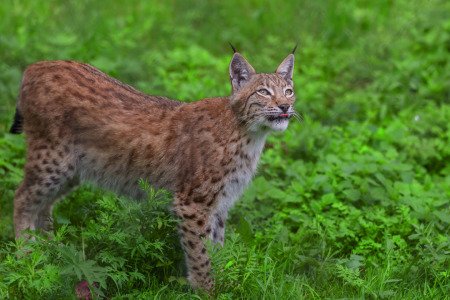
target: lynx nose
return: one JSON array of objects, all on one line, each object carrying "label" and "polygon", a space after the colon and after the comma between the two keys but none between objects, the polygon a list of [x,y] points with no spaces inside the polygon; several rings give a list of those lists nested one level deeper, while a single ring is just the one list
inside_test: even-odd
[{"label": "lynx nose", "polygon": [[290,106],[289,104],[285,103],[280,105],[279,104],[279,108],[285,113],[287,112]]}]

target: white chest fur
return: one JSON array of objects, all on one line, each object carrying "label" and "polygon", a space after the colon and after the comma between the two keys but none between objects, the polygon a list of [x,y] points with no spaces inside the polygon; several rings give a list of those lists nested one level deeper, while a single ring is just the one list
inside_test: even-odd
[{"label": "white chest fur", "polygon": [[218,215],[227,214],[229,210],[239,198],[247,185],[249,184],[253,176],[256,172],[258,162],[264,146],[267,134],[265,134],[252,139],[239,156],[235,162],[236,167],[236,171],[228,176],[223,195],[218,202],[217,210]]}]

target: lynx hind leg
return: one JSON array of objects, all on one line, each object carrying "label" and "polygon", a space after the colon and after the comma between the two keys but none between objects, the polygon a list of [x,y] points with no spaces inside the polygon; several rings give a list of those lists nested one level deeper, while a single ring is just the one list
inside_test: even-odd
[{"label": "lynx hind leg", "polygon": [[193,202],[187,198],[175,196],[174,205],[174,210],[176,214],[181,220],[178,224],[180,238],[181,244],[185,253],[186,262],[188,270],[188,279],[191,285],[195,288],[202,288],[206,290],[211,290],[214,286],[214,279],[210,276],[211,262],[206,250],[205,244],[201,238],[212,239],[212,226],[209,214],[203,204]]},{"label": "lynx hind leg", "polygon": [[56,146],[51,146],[43,144],[38,146],[30,146],[28,150],[24,179],[15,193],[14,206],[14,220],[15,234],[17,238],[22,235],[24,229],[36,230],[38,229],[51,230],[51,214],[53,206],[57,200],[78,185],[78,180],[75,175],[75,157],[68,147]]},{"label": "lynx hind leg", "polygon": [[80,182],[78,177],[73,177],[72,179],[68,179],[65,183],[61,185],[57,193],[50,198],[52,201],[48,201],[46,205],[42,207],[42,211],[38,215],[38,217],[35,224],[37,229],[41,228],[49,232],[53,232],[53,224],[52,211],[54,206],[58,201],[63,199],[64,197],[68,195],[77,188]]}]

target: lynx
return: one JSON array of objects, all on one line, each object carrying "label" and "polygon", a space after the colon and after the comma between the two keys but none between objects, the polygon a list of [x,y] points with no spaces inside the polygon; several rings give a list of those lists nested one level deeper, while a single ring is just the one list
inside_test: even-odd
[{"label": "lynx", "polygon": [[157,189],[166,189],[174,193],[173,215],[181,220],[178,224],[180,240],[185,253],[189,281],[193,287],[209,290],[214,286],[214,280],[210,274],[211,265],[203,240],[208,239],[223,246],[227,213],[249,183],[254,174],[267,137],[271,131],[285,131],[291,118],[296,116],[293,106],[295,101],[293,86],[294,51],[285,58],[273,74],[258,73],[235,48],[229,67],[231,96],[209,98],[190,103],[185,103],[163,97],[147,95],[106,75],[90,65],[73,61],[42,61],[29,66],[24,72],[11,133],[25,132],[28,146],[24,179],[15,193],[14,206],[14,224],[16,237],[21,236],[24,229],[50,231],[52,226],[51,213],[56,202],[84,181],[93,182],[99,186],[136,199],[144,198],[145,194],[138,184],[139,179],[145,179]]}]

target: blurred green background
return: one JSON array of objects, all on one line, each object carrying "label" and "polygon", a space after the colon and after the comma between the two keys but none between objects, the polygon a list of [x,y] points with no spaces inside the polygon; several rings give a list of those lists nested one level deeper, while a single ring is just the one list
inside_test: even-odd
[{"label": "blurred green background", "polygon": [[[274,267],[274,281],[244,285],[240,288],[222,287],[225,295],[244,298],[265,297],[331,298],[348,297],[444,299],[449,294],[450,152],[450,2],[445,0],[315,1],[235,1],[134,1],[59,1],[3,0],[0,5],[0,239],[4,244],[13,239],[12,218],[13,191],[21,180],[25,149],[24,137],[7,134],[12,121],[22,72],[31,63],[42,60],[69,59],[87,62],[108,74],[147,93],[188,101],[209,97],[230,95],[228,64],[232,55],[228,42],[232,43],[259,72],[272,72],[298,42],[294,79],[297,101],[295,109],[306,119],[302,124],[292,121],[288,130],[269,139],[257,176],[231,214],[229,236],[236,238],[235,230],[241,233],[242,241],[260,260],[255,263],[263,265],[270,257]],[[55,218],[81,232],[87,221],[80,216],[71,214],[87,207],[93,211],[91,218],[96,221],[96,205],[88,206],[104,195],[90,187],[86,187],[58,206]],[[170,271],[152,287],[130,283],[130,289],[108,289],[107,296],[136,295],[145,288],[148,297],[166,285]],[[11,266],[0,265],[0,282],[5,290],[23,293],[17,282],[8,278]],[[238,281],[246,272],[245,264],[234,263],[233,267]],[[254,269],[251,278],[268,278]],[[237,246],[233,243],[226,253],[233,253]],[[50,295],[38,289],[35,295]],[[80,246],[74,237],[72,244]]]}]

